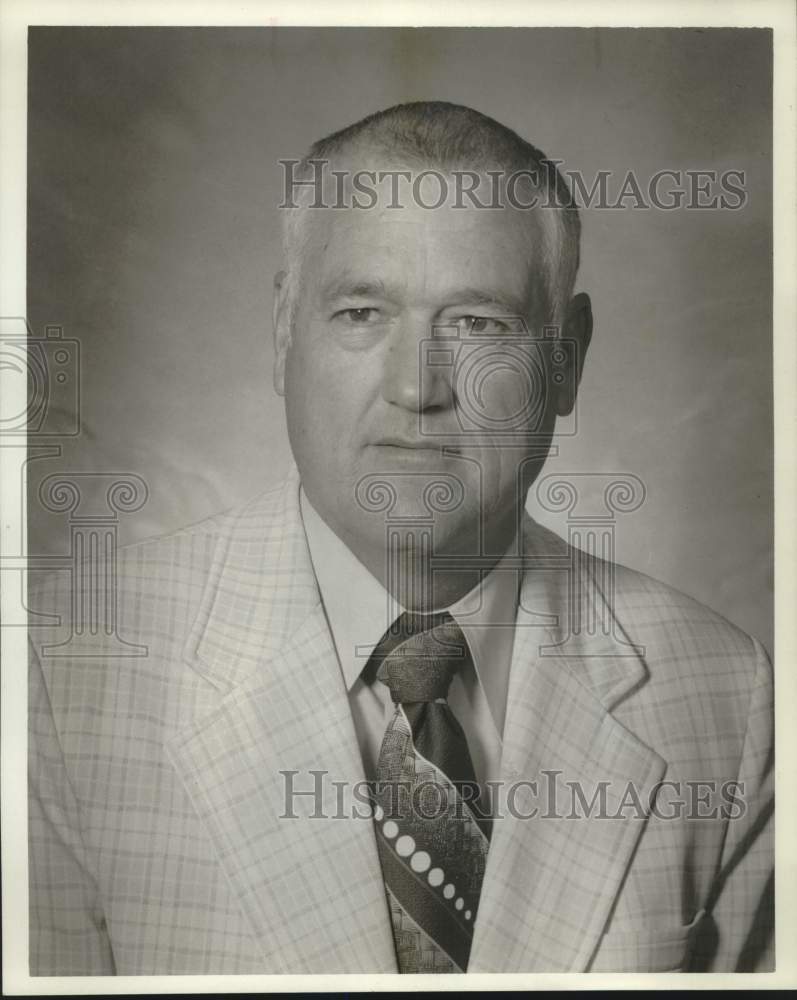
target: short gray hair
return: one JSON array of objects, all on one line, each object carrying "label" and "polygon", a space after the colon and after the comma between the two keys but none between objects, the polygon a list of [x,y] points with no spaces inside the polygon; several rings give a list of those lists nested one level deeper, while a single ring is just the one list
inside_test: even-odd
[{"label": "short gray hair", "polygon": [[[315,175],[314,160],[333,164],[358,148],[443,170],[455,170],[520,172],[535,179],[531,184],[543,204],[544,262],[543,282],[546,300],[548,322],[562,322],[567,304],[572,296],[579,264],[580,221],[575,201],[567,184],[556,166],[539,150],[503,124],[468,107],[445,102],[430,101],[400,104],[372,114],[349,126],[315,142],[293,172],[294,182],[307,180]],[[308,237],[306,219],[313,191],[306,183],[297,190],[295,207],[283,207],[283,237],[292,327],[296,291]]]}]

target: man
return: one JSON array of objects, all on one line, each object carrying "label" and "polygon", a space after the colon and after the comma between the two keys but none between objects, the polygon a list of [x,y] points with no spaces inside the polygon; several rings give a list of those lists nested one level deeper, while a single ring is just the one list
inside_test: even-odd
[{"label": "man", "polygon": [[[234,511],[122,552],[118,570],[118,632],[147,656],[58,656],[58,637],[37,636],[31,667],[30,832],[31,970],[37,974],[275,973],[751,970],[772,968],[772,669],[760,644],[694,601],[647,577],[572,549],[525,514],[526,495],[549,453],[557,421],[570,414],[592,328],[589,299],[575,292],[579,231],[577,214],[562,179],[538,151],[502,125],[466,107],[423,102],[382,111],[316,144],[286,180],[286,265],[275,284],[275,386],[284,396],[295,467],[285,485]],[[63,608],[64,595],[52,580],[35,596],[35,609]]]}]

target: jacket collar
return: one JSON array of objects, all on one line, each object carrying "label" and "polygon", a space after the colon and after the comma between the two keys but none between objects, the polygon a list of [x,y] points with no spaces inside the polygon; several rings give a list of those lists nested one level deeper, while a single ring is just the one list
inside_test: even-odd
[{"label": "jacket collar", "polygon": [[[271,972],[395,971],[395,958],[372,824],[363,820],[301,822],[278,819],[284,804],[284,770],[328,770],[355,784],[364,777],[346,691],[322,607],[301,521],[298,474],[294,468],[284,485],[223,520],[209,579],[184,653],[188,663],[219,691],[215,707],[176,734],[167,748]],[[644,804],[667,764],[620,724],[610,711],[645,681],[647,670],[639,648],[632,646],[615,613],[611,574],[600,561],[588,559],[530,519],[525,522],[519,567],[522,579],[503,744],[502,777],[505,789],[517,781],[542,783],[547,771],[560,769],[562,780],[578,783],[588,798],[599,783],[609,781],[611,805],[631,783]],[[495,824],[471,956],[471,971],[550,971],[587,969],[633,854],[644,818],[610,820],[592,817],[574,821],[532,821],[509,815]],[[331,886],[329,858],[357,889],[342,895]],[[340,810],[333,788],[321,795],[326,811]],[[329,945],[307,949],[310,940]]]},{"label": "jacket collar", "polygon": [[[310,613],[320,605],[321,599],[308,547],[299,502],[300,474],[293,463],[283,485],[258,497],[224,519],[199,611],[185,646],[185,660],[216,687],[225,692],[244,680],[257,666],[265,653],[278,650]],[[607,566],[580,556],[565,541],[526,515],[522,531],[521,580],[515,652],[528,655],[537,643],[539,654],[575,671],[578,679],[609,710],[646,678],[643,650],[628,638],[617,615],[615,595],[609,593],[612,577]],[[599,615],[598,628],[585,626]]]}]

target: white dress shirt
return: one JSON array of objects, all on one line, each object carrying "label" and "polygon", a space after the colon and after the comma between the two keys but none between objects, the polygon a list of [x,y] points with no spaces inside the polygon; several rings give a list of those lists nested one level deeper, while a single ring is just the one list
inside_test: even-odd
[{"label": "white dress shirt", "polygon": [[[372,652],[392,622],[405,610],[327,525],[300,490],[301,511],[315,574],[347,689],[367,779],[373,780],[384,732],[395,711],[387,686],[378,681],[368,683],[360,676]],[[446,609],[462,629],[471,651],[475,669],[467,665],[454,676],[448,698],[449,705],[464,729],[479,784],[499,779],[505,711],[515,629],[519,585],[517,570],[506,567],[506,555],[470,592]]]}]

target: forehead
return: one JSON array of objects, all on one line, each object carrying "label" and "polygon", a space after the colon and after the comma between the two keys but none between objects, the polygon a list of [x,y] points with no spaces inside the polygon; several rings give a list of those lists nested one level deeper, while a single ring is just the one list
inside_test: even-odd
[{"label": "forehead", "polygon": [[304,278],[319,292],[334,286],[342,279],[371,283],[379,281],[404,290],[407,294],[444,298],[448,289],[464,286],[504,291],[508,297],[525,301],[543,267],[539,221],[529,212],[513,208],[483,209],[472,206],[458,209],[448,204],[431,210],[415,204],[405,204],[398,208],[308,210],[308,235]]}]

